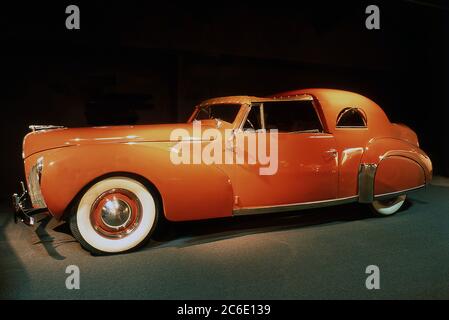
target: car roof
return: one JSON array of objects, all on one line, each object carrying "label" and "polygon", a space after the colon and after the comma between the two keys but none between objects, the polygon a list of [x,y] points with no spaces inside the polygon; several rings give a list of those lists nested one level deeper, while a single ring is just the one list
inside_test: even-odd
[{"label": "car roof", "polygon": [[320,104],[326,120],[328,127],[332,132],[335,128],[337,119],[339,114],[344,108],[351,107],[355,107],[363,109],[366,112],[368,121],[368,128],[371,129],[381,127],[389,123],[389,120],[382,108],[369,98],[357,93],[343,90],[323,88],[310,88],[306,89],[302,89],[289,91],[270,96],[273,98],[284,98],[297,96],[306,94],[314,97]]},{"label": "car roof", "polygon": [[198,106],[202,106],[214,104],[249,104],[252,102],[273,101],[277,101],[280,99],[289,99],[301,96],[312,96],[321,101],[332,101],[334,103],[338,101],[344,100],[348,102],[357,100],[367,102],[370,104],[375,104],[374,102],[366,97],[354,92],[347,91],[343,90],[323,88],[309,88],[307,89],[301,89],[288,91],[272,95],[265,97],[261,97],[244,95],[228,96],[212,98],[201,102]]},{"label": "car roof", "polygon": [[302,96],[307,99],[312,98],[318,101],[324,114],[325,121],[329,130],[335,130],[336,122],[338,115],[344,108],[351,107],[361,108],[366,112],[368,121],[368,128],[372,129],[389,123],[388,118],[380,106],[370,99],[358,93],[343,90],[323,88],[308,88],[306,89],[301,89],[288,91],[265,97],[247,96],[234,96],[220,97],[206,100],[199,104],[199,107],[216,104],[250,104],[256,102],[261,102],[285,100],[295,98],[299,98]]},{"label": "car roof", "polygon": [[263,99],[258,97],[252,96],[228,96],[224,97],[219,97],[206,100],[200,103],[198,106],[201,107],[208,105],[219,104],[249,104],[252,102],[256,102],[260,100],[262,100]]},{"label": "car roof", "polygon": [[[200,103],[198,106],[201,107],[208,105],[221,104],[250,104],[256,102],[278,101],[284,97],[266,97],[246,96],[228,96],[224,97],[219,97],[206,100]],[[294,97],[304,96],[306,100],[307,99],[312,99],[310,95],[306,94],[301,94]],[[285,97],[287,99],[290,97]]]}]

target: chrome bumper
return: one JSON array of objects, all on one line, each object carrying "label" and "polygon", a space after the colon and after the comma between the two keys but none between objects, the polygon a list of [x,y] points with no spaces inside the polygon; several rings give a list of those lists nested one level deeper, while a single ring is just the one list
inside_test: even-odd
[{"label": "chrome bumper", "polygon": [[16,224],[19,220],[20,221],[29,226],[33,226],[35,224],[35,220],[33,216],[34,215],[39,213],[48,211],[46,207],[38,208],[33,208],[31,205],[31,201],[26,188],[25,187],[23,182],[20,182],[22,190],[20,197],[16,192],[12,196],[12,203],[14,215],[14,220]]}]

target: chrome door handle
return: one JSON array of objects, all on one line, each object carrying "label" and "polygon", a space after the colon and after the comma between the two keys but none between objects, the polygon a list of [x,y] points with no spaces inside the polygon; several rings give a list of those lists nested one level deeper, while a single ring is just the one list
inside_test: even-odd
[{"label": "chrome door handle", "polygon": [[325,153],[333,157],[337,157],[338,153],[339,152],[335,149],[332,149],[325,151]]}]

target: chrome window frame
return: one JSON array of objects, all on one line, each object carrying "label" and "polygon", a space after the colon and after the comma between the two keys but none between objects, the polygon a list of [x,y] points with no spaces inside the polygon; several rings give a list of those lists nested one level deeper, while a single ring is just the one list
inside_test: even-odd
[{"label": "chrome window frame", "polygon": [[[339,113],[337,117],[336,122],[335,128],[338,129],[367,129],[368,127],[368,119],[366,113],[362,108],[358,107],[344,107]],[[355,110],[360,116],[364,124],[363,126],[344,126],[338,125],[339,122],[344,115],[348,112]]]},{"label": "chrome window frame", "polygon": [[[225,102],[221,103],[214,103],[202,105],[199,105],[195,106],[195,110],[189,118],[187,122],[187,123],[191,123],[194,121],[202,121],[200,120],[196,120],[195,118],[200,111],[205,108],[216,105],[227,104],[239,106],[239,110],[238,110],[234,119],[232,123],[229,124],[231,124],[233,128],[235,128],[239,118],[242,108],[245,104],[244,103],[234,102],[236,103],[232,102],[226,103],[228,102]],[[229,122],[222,120],[223,121],[229,123]],[[212,119],[207,119],[210,120]]]},{"label": "chrome window frame", "polygon": [[[238,129],[242,131],[245,123],[247,119],[253,105],[256,105],[260,107],[261,117],[265,115],[264,114],[264,102],[274,103],[288,101],[312,101],[312,106],[319,121],[321,128],[319,132],[300,131],[278,132],[278,134],[302,134],[306,133],[311,134],[315,133],[316,134],[320,134],[327,133],[324,125],[323,124],[323,119],[321,119],[320,115],[317,109],[317,104],[316,106],[315,100],[312,96],[306,94],[298,96],[292,98],[269,99],[260,101],[252,102],[248,107],[242,121],[238,127]],[[261,118],[262,126],[263,126],[262,130],[266,130],[265,123],[265,119]]]}]

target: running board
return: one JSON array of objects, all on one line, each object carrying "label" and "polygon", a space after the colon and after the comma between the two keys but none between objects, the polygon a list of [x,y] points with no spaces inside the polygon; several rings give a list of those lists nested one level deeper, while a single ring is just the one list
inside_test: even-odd
[{"label": "running board", "polygon": [[246,215],[261,214],[280,212],[296,211],[324,207],[345,204],[355,202],[358,200],[358,196],[351,197],[336,199],[325,200],[312,202],[299,203],[286,205],[280,205],[259,207],[255,207],[243,208],[233,210],[233,215],[236,216]]},{"label": "running board", "polygon": [[[298,203],[285,205],[280,205],[257,207],[253,207],[234,209],[232,214],[235,216],[249,215],[282,212],[286,212],[303,210],[324,207],[346,204],[355,202],[359,202],[366,203],[359,200],[359,195],[350,197],[335,199],[326,200],[311,202]],[[423,189],[427,185],[420,185],[420,186],[399,191],[377,195],[374,196],[374,200],[379,200],[386,199],[399,196],[405,194]]]}]

